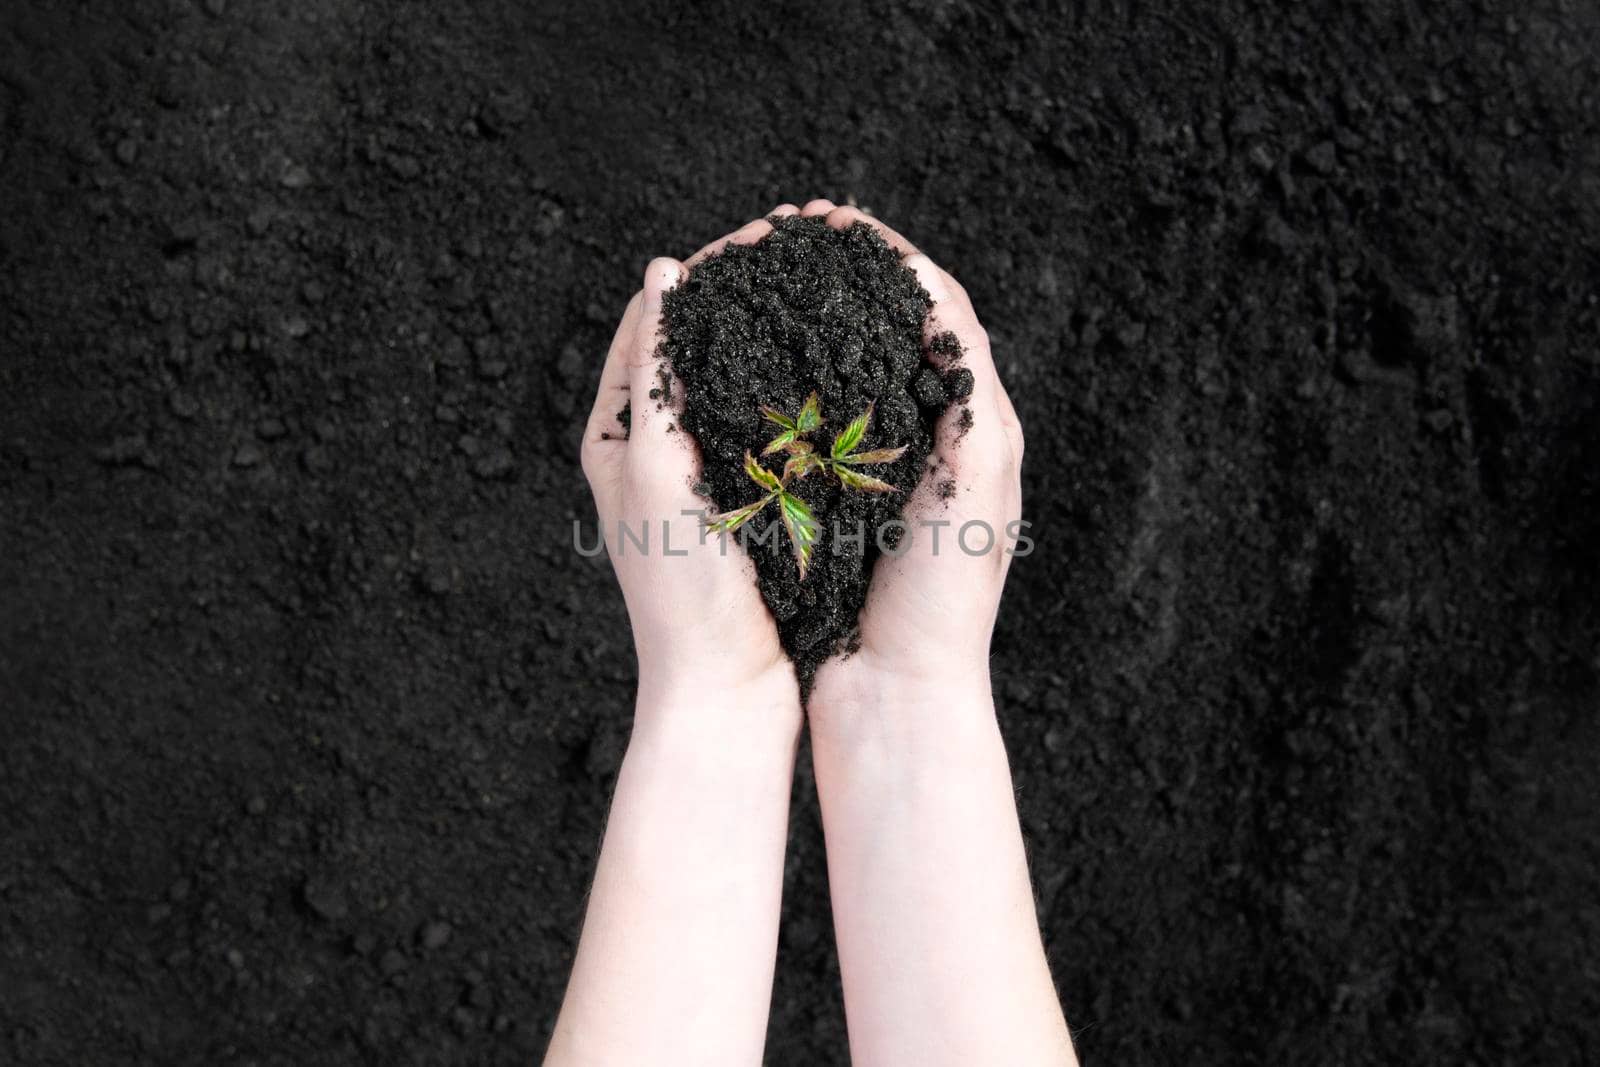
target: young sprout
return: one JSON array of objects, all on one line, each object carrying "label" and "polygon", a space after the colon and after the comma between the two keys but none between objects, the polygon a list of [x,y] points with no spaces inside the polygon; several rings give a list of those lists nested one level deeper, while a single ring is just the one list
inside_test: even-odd
[{"label": "young sprout", "polygon": [[782,432],[770,442],[763,451],[763,456],[782,450],[792,444],[797,443],[800,437],[818,428],[821,424],[820,403],[817,392],[812,392],[805,401],[798,415],[792,419],[773,408],[763,407],[760,412],[769,421],[779,426]]},{"label": "young sprout", "polygon": [[862,452],[855,451],[863,438],[873,412],[873,406],[869,404],[868,408],[836,436],[827,455],[819,454],[809,442],[795,440],[786,446],[792,455],[785,467],[784,477],[804,477],[814,469],[833,474],[847,488],[865,492],[895,492],[898,487],[853,469],[860,466],[892,463],[906,452],[906,446]]},{"label": "young sprout", "polygon": [[705,521],[707,528],[716,533],[732,533],[752,519],[774,500],[779,502],[781,518],[788,534],[801,579],[805,577],[818,535],[818,525],[808,505],[786,489],[786,481],[763,468],[748,451],[743,465],[747,476],[766,492],[762,498],[753,503],[731,511],[708,517]]},{"label": "young sprout", "polygon": [[791,418],[771,408],[761,408],[762,415],[782,430],[764,449],[763,456],[781,451],[789,453],[780,477],[769,472],[747,450],[744,471],[766,494],[759,500],[740,508],[708,517],[705,521],[707,528],[718,533],[732,533],[757,515],[770,503],[777,499],[801,578],[805,577],[818,536],[818,523],[807,504],[786,488],[792,480],[803,479],[814,470],[833,474],[845,488],[865,492],[897,492],[897,487],[859,471],[856,467],[892,463],[905,453],[908,446],[857,452],[873,413],[872,404],[835,437],[827,455],[822,455],[803,437],[821,427],[820,400],[814,391],[806,400],[797,416]]},{"label": "young sprout", "polygon": [[829,457],[822,462],[846,487],[869,492],[895,492],[897,488],[880,480],[860,473],[852,468],[867,465],[889,464],[897,460],[906,452],[907,446],[861,452],[854,451],[861,443],[875,407],[870,403],[868,408],[847,426],[834,440]]}]

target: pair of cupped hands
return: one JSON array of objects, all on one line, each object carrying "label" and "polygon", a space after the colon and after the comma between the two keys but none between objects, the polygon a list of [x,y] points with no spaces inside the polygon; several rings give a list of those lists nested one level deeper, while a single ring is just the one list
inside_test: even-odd
[{"label": "pair of cupped hands", "polygon": [[[757,589],[753,561],[740,549],[725,550],[698,527],[707,505],[691,488],[699,480],[700,456],[690,435],[672,431],[683,390],[672,390],[672,402],[643,401],[659,382],[662,298],[699,262],[731,243],[752,244],[771,233],[773,216],[819,217],[841,230],[861,222],[876,229],[933,298],[924,341],[947,331],[961,341],[963,365],[973,374],[970,427],[960,432],[961,407],[952,404],[937,428],[934,456],[958,487],[953,497],[942,500],[928,476],[915,487],[903,513],[912,534],[902,553],[880,557],[861,618],[860,650],[821,665],[807,706],[815,730],[819,717],[849,718],[852,709],[883,699],[948,698],[954,693],[988,691],[988,646],[1011,553],[1005,550],[1007,525],[1020,518],[1023,436],[1013,406],[997,376],[988,339],[964,288],[901,235],[855,207],[815,199],[801,208],[788,203],[707,246],[685,261],[658,257],[647,266],[642,289],[629,301],[608,353],[582,447],[582,462],[628,610],[639,663],[639,708],[714,704],[735,708],[801,707],[795,673],[780,645],[776,626]],[[666,521],[675,555],[618,550],[614,539],[620,522],[657,529]],[[955,534],[974,519],[996,532],[992,550],[972,555],[956,547]],[[631,427],[624,433],[617,414],[631,398]],[[922,519],[950,524],[935,530],[917,525]]]}]

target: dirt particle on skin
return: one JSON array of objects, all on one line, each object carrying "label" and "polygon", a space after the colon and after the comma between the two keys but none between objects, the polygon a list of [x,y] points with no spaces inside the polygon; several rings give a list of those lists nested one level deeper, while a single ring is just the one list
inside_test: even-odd
[{"label": "dirt particle on skin", "polygon": [[962,359],[964,352],[959,340],[953,332],[941,331],[929,339],[928,350],[931,362],[947,370]]}]

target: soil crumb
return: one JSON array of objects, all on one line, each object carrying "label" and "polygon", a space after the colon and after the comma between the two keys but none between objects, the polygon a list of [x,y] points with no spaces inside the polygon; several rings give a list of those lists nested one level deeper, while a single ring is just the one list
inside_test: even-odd
[{"label": "soil crumb", "polygon": [[[933,340],[933,363],[924,354],[923,339],[930,298],[892,249],[865,223],[837,231],[818,219],[774,219],[774,232],[753,246],[733,245],[698,265],[664,301],[664,350],[686,398],[681,424],[699,442],[704,462],[703,485],[719,512],[749,504],[761,495],[742,469],[746,451],[758,456],[778,430],[761,416],[763,406],[794,416],[814,390],[821,399],[822,427],[809,437],[821,449],[871,404],[874,413],[860,450],[907,447],[900,460],[869,471],[902,490],[889,495],[844,491],[833,477],[816,473],[789,485],[816,513],[821,532],[807,576],[801,581],[775,504],[747,525],[746,545],[755,561],[762,596],[775,617],[783,645],[795,664],[803,693],[808,693],[820,662],[853,646],[873,567],[881,553],[876,532],[900,515],[927,463],[938,419],[951,404],[971,391],[971,373],[958,366],[960,344],[947,334]],[[777,474],[783,457],[768,457],[763,463]],[[891,549],[895,526],[883,538]]]}]

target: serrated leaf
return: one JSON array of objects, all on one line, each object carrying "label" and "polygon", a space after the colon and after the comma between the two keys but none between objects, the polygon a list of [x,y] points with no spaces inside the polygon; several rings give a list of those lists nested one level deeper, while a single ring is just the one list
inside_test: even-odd
[{"label": "serrated leaf", "polygon": [[908,446],[902,446],[894,449],[883,449],[837,457],[837,462],[854,466],[892,463],[901,457],[907,450]]},{"label": "serrated leaf", "polygon": [[781,489],[781,480],[761,466],[747,450],[745,458],[745,472],[750,479],[762,488],[775,491]]},{"label": "serrated leaf", "polygon": [[762,454],[769,455],[792,445],[796,441],[795,430],[790,429],[782,432],[765,447]]},{"label": "serrated leaf", "polygon": [[773,408],[764,406],[760,410],[761,414],[769,421],[787,430],[794,430],[796,426],[795,421]]},{"label": "serrated leaf", "polygon": [[841,458],[853,451],[863,438],[873,412],[873,405],[869,404],[868,408],[847,426],[834,440],[831,451],[834,458]]},{"label": "serrated leaf", "polygon": [[888,483],[876,478],[861,474],[844,466],[834,467],[834,472],[846,488],[853,489],[864,492],[884,493],[889,492],[899,492],[898,488]]},{"label": "serrated leaf", "polygon": [[773,497],[770,495],[754,503],[731,511],[708,517],[702,521],[711,532],[724,534],[734,532],[758,514]]},{"label": "serrated leaf", "polygon": [[791,458],[787,461],[783,470],[782,481],[786,484],[793,478],[803,478],[812,470],[821,467],[824,461],[819,457],[808,446],[804,449],[795,449]]},{"label": "serrated leaf", "polygon": [[813,391],[806,399],[798,416],[793,423],[794,428],[801,433],[809,432],[819,427],[821,423],[820,401],[817,393]]},{"label": "serrated leaf", "polygon": [[789,537],[801,580],[805,577],[818,535],[818,525],[809,507],[798,497],[786,492],[780,492],[779,499],[783,522]]}]

